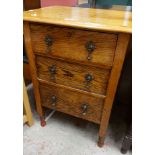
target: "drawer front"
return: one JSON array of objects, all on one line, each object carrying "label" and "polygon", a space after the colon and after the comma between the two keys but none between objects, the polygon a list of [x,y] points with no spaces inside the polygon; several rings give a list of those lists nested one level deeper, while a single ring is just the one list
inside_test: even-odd
[{"label": "drawer front", "polygon": [[30,27],[32,44],[34,52],[45,54],[49,56],[53,56],[75,60],[83,62],[92,63],[99,65],[110,66],[112,66],[114,55],[115,47],[116,49],[117,36],[116,34],[112,34],[83,30],[74,29],[70,28],[56,27],[47,25],[31,24]]},{"label": "drawer front", "polygon": [[69,90],[64,88],[60,88],[55,86],[50,87],[44,84],[40,84],[40,92],[42,103],[43,106],[48,108],[55,109],[62,112],[75,116],[81,118],[97,123],[100,123],[102,110],[103,106],[103,99],[94,97],[89,95],[85,95],[81,93],[74,91]]},{"label": "drawer front", "polygon": [[82,65],[80,65],[68,62],[65,62],[61,60],[55,60],[55,59],[38,56],[36,58],[37,74],[40,79],[50,82],[55,82],[55,83],[71,87],[78,89],[84,90],[86,91],[105,95],[108,81],[110,72],[108,69],[99,69],[99,68]]}]

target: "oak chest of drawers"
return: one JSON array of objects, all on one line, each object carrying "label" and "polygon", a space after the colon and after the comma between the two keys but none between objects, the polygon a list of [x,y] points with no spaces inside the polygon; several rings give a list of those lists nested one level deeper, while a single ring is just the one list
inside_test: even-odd
[{"label": "oak chest of drawers", "polygon": [[131,14],[130,12],[106,10],[63,7],[56,6],[54,7],[50,7],[27,11],[24,12],[24,32],[25,44],[30,64],[31,71],[38,114],[40,115],[42,125],[45,125],[43,107],[56,110],[80,118],[96,123],[100,125],[98,146],[102,146],[104,141],[105,134],[107,127],[113,102],[119,78],[127,49],[131,31]]}]

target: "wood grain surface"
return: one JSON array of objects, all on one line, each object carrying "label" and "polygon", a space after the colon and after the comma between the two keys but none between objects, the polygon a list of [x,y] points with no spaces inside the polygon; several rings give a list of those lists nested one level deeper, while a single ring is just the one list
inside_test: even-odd
[{"label": "wood grain surface", "polygon": [[[55,86],[49,87],[49,86],[44,84],[40,84],[40,92],[42,100],[42,105],[48,108],[55,109],[62,112],[75,116],[81,118],[97,123],[100,123],[102,110],[103,106],[103,99],[94,97],[89,95],[85,95],[81,93],[69,90],[69,89],[60,88]],[[82,114],[83,110],[82,111],[81,107],[83,104],[87,104],[89,106],[85,115]],[[55,106],[52,106],[52,97],[53,95],[57,97],[57,101]]]},{"label": "wood grain surface", "polygon": [[131,33],[132,31],[132,14],[131,12],[127,10],[123,11],[115,10],[102,9],[84,8],[74,7],[56,6],[52,6],[50,7],[46,7],[44,8],[27,11],[24,12],[23,17],[24,21],[29,21],[33,22],[46,23],[56,25],[60,25],[64,26],[80,28],[85,29],[100,31],[117,32]]},{"label": "wood grain surface", "polygon": [[79,89],[75,89],[77,88],[70,87],[63,85],[55,83],[49,82],[45,80],[39,79],[38,77],[38,81],[42,83],[51,86],[49,87],[55,86],[60,88],[61,90],[61,88],[68,89],[72,91],[79,92],[79,93],[88,95],[93,96],[97,98],[101,98],[105,99],[107,97],[104,95],[98,94],[91,92],[86,91]]},{"label": "wood grain surface", "polygon": [[[66,62],[58,60],[45,57],[37,56],[36,58],[37,74],[39,78],[45,80],[49,82],[53,82],[70,87],[71,87],[87,91],[105,95],[106,93],[107,86],[110,73],[110,70],[97,68],[84,65],[79,65],[75,63]],[[54,66],[56,67],[56,73],[54,76],[50,71],[50,67],[51,67]],[[89,75],[93,76],[93,80],[89,82],[88,83],[85,78]],[[52,76],[56,77],[55,78],[53,81]]]},{"label": "wood grain surface", "polygon": [[44,113],[42,108],[41,103],[39,88],[37,77],[36,69],[35,60],[35,56],[32,49],[32,44],[31,44],[32,42],[31,41],[29,22],[24,22],[24,38],[25,46],[27,54],[29,61],[30,70],[31,74],[32,81],[34,88],[34,92],[35,96],[36,104],[37,111],[40,116],[43,116]]},{"label": "wood grain surface", "polygon": [[105,102],[104,102],[105,104],[102,115],[101,123],[100,127],[99,134],[101,141],[105,138],[105,135],[107,128],[110,116],[113,103],[115,95],[117,88],[118,83],[122,68],[126,53],[130,39],[130,35],[128,34],[120,33],[118,37],[117,47],[116,50],[116,54],[114,59],[114,63],[109,80]]},{"label": "wood grain surface", "polygon": [[[30,65],[32,80],[34,87],[34,91],[36,99],[37,110],[40,116],[43,117],[43,107],[53,109],[81,118],[100,124],[98,145],[103,147],[106,132],[116,91],[128,45],[132,31],[132,14],[128,11],[122,11],[98,9],[68,7],[54,6],[24,12],[24,29],[25,43]],[[91,48],[95,47],[91,54],[92,59],[88,60],[88,50],[86,47],[87,42],[91,42]],[[87,79],[94,79],[89,84],[89,89],[85,87],[85,78],[87,74],[92,75]],[[54,75],[52,72],[52,66],[56,66],[56,71]],[[56,98],[56,102],[52,101]]]},{"label": "wood grain surface", "polygon": [[[43,25],[35,24],[31,24],[31,33],[32,45],[34,52],[44,54],[48,56],[55,56],[73,60],[75,61],[88,62],[91,64],[94,63],[99,65],[112,66],[114,55],[115,47],[116,49],[117,35],[115,34],[111,34],[98,32],[82,30],[79,30],[71,28],[57,27],[51,25],[41,24]],[[92,59],[90,60],[87,59],[88,56],[88,52],[86,48],[86,44],[90,41],[92,41],[95,45],[95,50],[93,51],[91,55]],[[51,39],[52,37],[53,43],[50,49],[47,46],[45,42],[45,37],[50,35]]]},{"label": "wood grain surface", "polygon": [[25,63],[23,63],[23,71],[24,79],[27,80],[31,81],[31,77],[30,68],[29,64]]}]

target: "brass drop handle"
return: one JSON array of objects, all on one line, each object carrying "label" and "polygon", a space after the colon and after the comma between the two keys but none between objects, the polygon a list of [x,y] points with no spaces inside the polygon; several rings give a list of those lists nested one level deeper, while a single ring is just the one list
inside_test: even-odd
[{"label": "brass drop handle", "polygon": [[46,35],[44,39],[44,41],[47,47],[46,51],[49,52],[50,51],[50,47],[51,47],[53,43],[53,39],[50,35]]},{"label": "brass drop handle", "polygon": [[49,71],[53,74],[56,74],[56,66],[54,65],[52,65],[49,70],[51,70]]},{"label": "brass drop handle", "polygon": [[52,104],[52,106],[55,106],[57,101],[57,98],[54,94],[51,98]]},{"label": "brass drop handle", "polygon": [[92,41],[88,41],[85,46],[87,50],[88,54],[88,55],[87,59],[90,60],[92,59],[91,55],[92,53],[96,48],[95,43]]},{"label": "brass drop handle", "polygon": [[85,83],[84,81],[85,87],[88,91],[91,86],[91,81],[93,81],[94,77],[90,74],[86,74],[85,77]]},{"label": "brass drop handle", "polygon": [[46,35],[44,40],[46,45],[48,46],[52,46],[53,40],[53,39],[50,35]]},{"label": "brass drop handle", "polygon": [[85,103],[81,105],[82,115],[86,115],[86,114],[88,110],[88,106],[89,108],[88,104]]},{"label": "brass drop handle", "polygon": [[57,71],[56,67],[57,66],[53,65],[49,68],[49,70],[51,74],[51,79],[54,80],[55,80],[55,75]]},{"label": "brass drop handle", "polygon": [[93,80],[93,76],[91,74],[87,74],[85,75],[85,79],[87,82],[91,82]]}]

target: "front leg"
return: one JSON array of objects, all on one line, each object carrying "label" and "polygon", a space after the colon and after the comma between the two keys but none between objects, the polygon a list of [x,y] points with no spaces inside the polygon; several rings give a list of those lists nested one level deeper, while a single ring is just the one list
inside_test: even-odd
[{"label": "front leg", "polygon": [[40,119],[40,123],[43,128],[46,124],[46,122],[44,116],[41,116]]},{"label": "front leg", "polygon": [[99,134],[98,145],[99,147],[103,147],[105,138],[106,132],[108,125],[110,115],[110,111],[107,111],[103,110],[102,117],[100,125]]},{"label": "front leg", "polygon": [[98,145],[99,147],[103,147],[104,143],[104,137],[100,137],[99,135],[98,141]]}]

